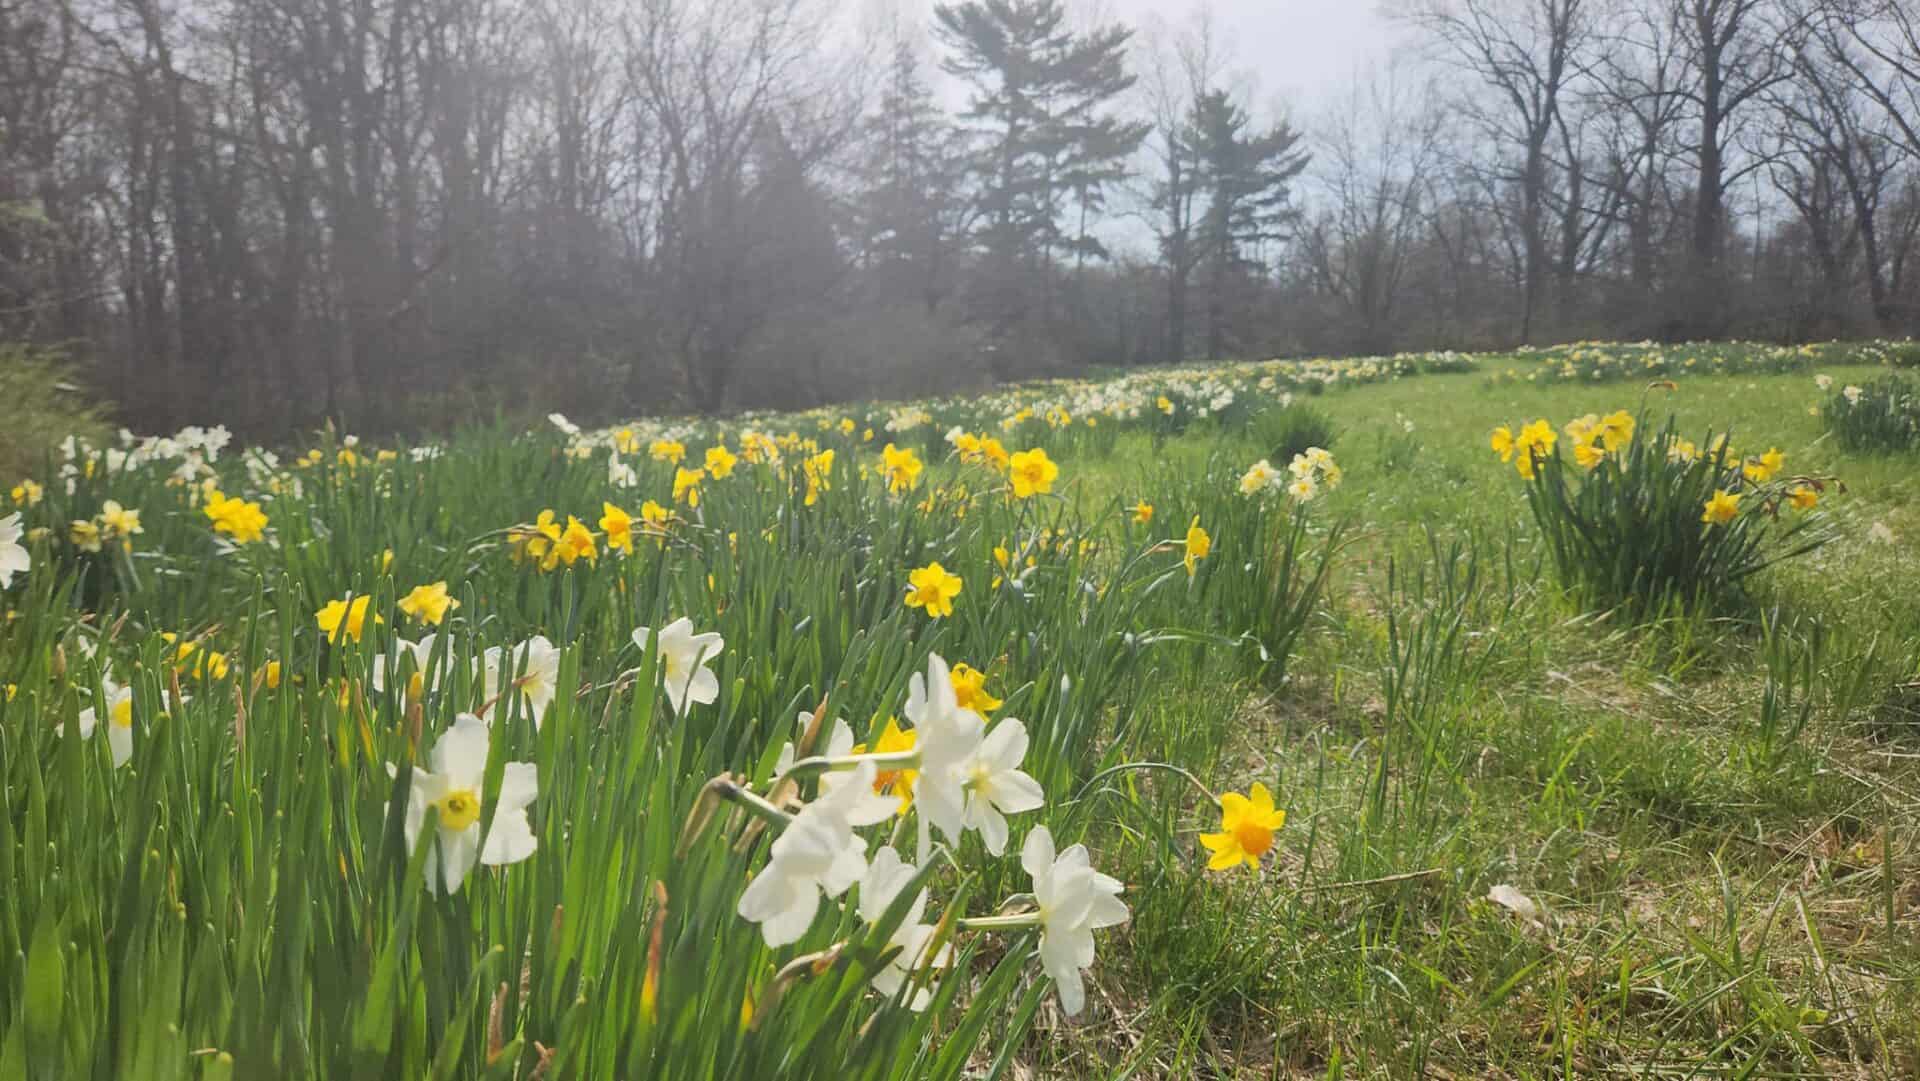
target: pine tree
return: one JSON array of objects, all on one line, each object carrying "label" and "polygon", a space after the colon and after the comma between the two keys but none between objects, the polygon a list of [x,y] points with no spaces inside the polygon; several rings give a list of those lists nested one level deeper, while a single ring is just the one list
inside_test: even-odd
[{"label": "pine tree", "polygon": [[907,300],[924,305],[930,315],[951,291],[957,245],[965,208],[961,193],[965,162],[961,137],[935,103],[930,89],[919,73],[919,61],[909,42],[898,42],[878,110],[866,122],[866,148],[860,197],[852,213],[858,225],[864,270],[878,299],[893,302]]},{"label": "pine tree", "polygon": [[936,33],[949,52],[943,67],[969,84],[973,92],[966,118],[976,124],[980,139],[971,161],[975,182],[976,239],[983,254],[974,296],[977,312],[999,336],[1035,319],[1043,326],[1051,321],[1056,263],[1063,252],[1080,261],[1105,255],[1086,227],[1102,206],[1106,189],[1126,176],[1126,161],[1146,135],[1147,126],[1119,119],[1111,110],[1114,99],[1135,81],[1125,70],[1125,50],[1132,31],[1116,24],[1079,33],[1068,26],[1062,0],[974,0],[935,7]]},{"label": "pine tree", "polygon": [[1297,148],[1301,136],[1283,121],[1263,131],[1252,130],[1249,115],[1223,92],[1214,89],[1194,101],[1187,139],[1193,147],[1208,202],[1197,235],[1198,259],[1207,268],[1207,357],[1218,360],[1228,347],[1229,305],[1234,294],[1245,292],[1246,278],[1265,273],[1266,263],[1257,255],[1264,243],[1281,238],[1297,213],[1290,203],[1290,183],[1305,168],[1309,155]]}]

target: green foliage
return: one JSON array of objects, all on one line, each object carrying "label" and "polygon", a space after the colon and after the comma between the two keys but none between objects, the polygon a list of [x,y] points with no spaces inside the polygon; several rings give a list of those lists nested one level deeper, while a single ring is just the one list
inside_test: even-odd
[{"label": "green foliage", "polygon": [[1842,448],[1855,453],[1898,453],[1920,448],[1920,386],[1906,376],[1889,374],[1858,385],[1849,384],[1836,389],[1821,406],[1821,414],[1828,430]]},{"label": "green foliage", "polygon": [[1253,423],[1257,440],[1267,448],[1266,458],[1283,467],[1297,455],[1312,447],[1331,449],[1338,433],[1331,416],[1323,409],[1304,402],[1288,402],[1277,407],[1271,407],[1256,416]]},{"label": "green foliage", "polygon": [[[1749,480],[1744,462],[1728,453],[1726,437],[1709,435],[1698,444],[1681,437],[1672,418],[1651,435],[1644,411],[1635,421],[1636,436],[1584,468],[1557,442],[1548,453],[1522,448],[1518,453],[1535,455],[1534,475],[1527,485],[1528,504],[1562,586],[1590,606],[1622,609],[1642,617],[1663,613],[1670,606],[1739,612],[1751,603],[1747,580],[1770,565],[1809,553],[1831,538],[1819,515],[1789,510],[1788,488],[1821,481]],[[1726,523],[1702,520],[1710,501],[1723,496],[1737,500],[1738,510]]]},{"label": "green foliage", "polygon": [[87,401],[79,389],[79,381],[65,356],[58,351],[13,343],[0,343],[0,484],[10,485],[18,478],[37,474],[57,445],[71,435],[99,442],[107,431],[102,408]]}]

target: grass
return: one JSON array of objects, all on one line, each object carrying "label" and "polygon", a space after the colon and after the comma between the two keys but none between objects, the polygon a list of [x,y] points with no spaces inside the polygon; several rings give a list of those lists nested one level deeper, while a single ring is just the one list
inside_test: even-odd
[{"label": "grass", "polygon": [[[91,517],[109,494],[147,516],[130,554],[77,552],[59,531],[40,539],[0,643],[0,673],[21,690],[1,715],[0,1073],[7,1076],[1156,1077],[1908,1077],[1920,1070],[1920,729],[1920,598],[1910,586],[1920,530],[1920,471],[1911,457],[1847,455],[1822,433],[1813,373],[1864,383],[1844,346],[1815,353],[1723,346],[1711,374],[1644,391],[1644,352],[1587,349],[1578,378],[1512,378],[1562,355],[1322,366],[1138,374],[1095,387],[1037,386],[985,401],[928,403],[934,420],[887,433],[894,409],[749,419],[745,427],[815,436],[840,459],[816,505],[762,464],[708,483],[667,544],[543,575],[510,561],[496,532],[550,507],[588,519],[604,499],[671,503],[672,472],[643,445],[675,436],[698,458],[714,428],[676,424],[598,435],[581,462],[558,434],[470,433],[431,461],[320,442],[319,465],[248,474],[229,451],[213,464],[225,489],[263,502],[278,544],[222,548],[164,463],[48,487],[27,525]],[[986,916],[1029,887],[1015,854],[1036,824],[1126,882],[1130,922],[1100,932],[1083,1014],[1067,1018],[1031,958],[1031,932],[956,931],[960,955],[921,1015],[864,990],[900,911],[872,926],[828,907],[798,944],[771,949],[733,909],[748,874],[771,874],[754,820],[726,806],[685,846],[679,835],[715,773],[767,792],[777,750],[824,695],[860,738],[875,738],[931,650],[976,664],[1034,738],[1022,764],[1048,792],[997,860],[971,835],[926,870],[931,919]],[[1780,447],[1791,471],[1839,475],[1847,489],[1822,503],[1838,539],[1755,577],[1749,609],[1589,612],[1555,585],[1518,477],[1486,448],[1494,425],[1637,406],[1691,431],[1728,430],[1741,450]],[[416,704],[364,676],[405,622],[391,598],[443,577],[461,600],[444,647],[456,661],[542,632],[562,647],[555,702],[537,730],[511,697],[496,725],[489,802],[506,760],[538,763],[534,856],[435,898],[400,833],[408,786],[387,779],[480,695],[460,672]],[[1332,374],[1311,407],[1330,422],[1347,482],[1300,509],[1239,496],[1240,471],[1274,450],[1268,413]],[[674,717],[626,633],[683,614],[726,635],[717,700]],[[1290,815],[1261,871],[1208,872],[1198,839],[1220,816],[1200,789],[1244,792],[1262,780]],[[948,424],[1048,449],[1062,469],[1052,496],[1011,503],[980,468],[943,459]],[[65,740],[102,661],[136,675],[134,760],[116,770],[101,741]],[[898,603],[906,572],[934,558],[966,579],[953,618],[934,622]],[[347,592],[370,592],[389,621],[356,646],[319,639],[311,613]],[[889,437],[928,459],[921,489],[890,499],[869,471]],[[1331,553],[1320,602],[1281,611],[1261,598],[1284,540],[1292,583],[1313,582]],[[164,629],[224,651],[233,671],[209,680],[166,663]],[[1176,542],[1197,515],[1216,544],[1189,580]],[[632,439],[638,488],[610,487],[605,443]],[[1530,913],[1488,898],[1502,884],[1532,901]]]},{"label": "grass", "polygon": [[[1920,532],[1920,471],[1909,461],[1840,453],[1806,410],[1820,396],[1806,375],[1695,378],[1653,399],[1687,427],[1731,429],[1739,447],[1780,446],[1793,469],[1841,475],[1848,492],[1831,507],[1843,536],[1832,548],[1763,576],[1764,604],[1824,629],[1809,723],[1788,742],[1761,726],[1770,685],[1764,636],[1754,624],[1678,614],[1645,626],[1580,612],[1550,584],[1517,479],[1485,449],[1495,424],[1634,407],[1642,392],[1632,385],[1495,385],[1463,373],[1357,389],[1321,402],[1343,432],[1412,432],[1375,453],[1394,467],[1342,456],[1356,483],[1332,495],[1361,536],[1332,591],[1343,598],[1293,667],[1293,684],[1256,702],[1225,755],[1277,788],[1293,812],[1280,865],[1257,881],[1192,884],[1167,907],[1142,905],[1132,930],[1140,995],[1130,1065],[1154,1076],[1909,1076],[1920,1064],[1913,849],[1920,840],[1920,746],[1880,738],[1867,721],[1920,643],[1920,602],[1905,583]],[[1544,925],[1530,926],[1484,898],[1505,882],[1545,907]],[[1400,882],[1330,889],[1330,885],[1402,875]],[[1872,369],[1832,368],[1837,379],[1863,379]],[[1869,539],[1878,523],[1896,540]]]}]

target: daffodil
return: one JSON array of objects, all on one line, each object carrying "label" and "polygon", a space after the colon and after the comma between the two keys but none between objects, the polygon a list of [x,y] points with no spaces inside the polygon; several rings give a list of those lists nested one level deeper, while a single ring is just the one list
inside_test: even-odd
[{"label": "daffodil", "polygon": [[[106,704],[107,736],[112,764],[116,768],[123,765],[130,759],[132,751],[132,689],[102,677],[102,698]],[[98,717],[95,706],[89,698],[89,703],[77,716],[77,731],[80,739],[90,738],[98,725]]]},{"label": "daffodil", "polygon": [[[916,972],[924,969],[949,967],[953,953],[951,942],[933,949],[938,927],[922,922],[928,899],[925,889],[917,894],[885,946],[896,951],[871,978],[871,985],[884,996],[897,996]],[[890,845],[876,851],[859,884],[858,911],[863,921],[876,925],[918,874],[919,868],[903,860]],[[932,992],[923,986],[905,998],[905,1004],[917,1013],[931,1002]]]},{"label": "daffodil", "polygon": [[672,499],[677,503],[684,502],[691,507],[698,507],[700,499],[700,486],[706,475],[704,469],[692,469],[678,468],[675,475]]},{"label": "daffodil", "polygon": [[[315,614],[316,625],[329,641],[337,643],[343,634],[355,642],[361,641],[371,599],[369,595],[362,594],[351,598],[330,601]],[[384,622],[376,613],[373,620],[376,624]]]},{"label": "daffodil", "polygon": [[[878,768],[874,781],[874,791],[878,794],[892,796],[897,800],[896,813],[904,815],[912,806],[914,786],[919,774],[915,768]],[[914,729],[901,729],[896,718],[889,717],[871,752],[877,755],[888,755],[911,751],[917,749],[917,737]]]},{"label": "daffodil", "polygon": [[1212,543],[1210,535],[1199,525],[1199,518],[1197,514],[1192,520],[1183,542],[1183,562],[1190,578],[1196,574],[1198,561],[1205,558],[1210,554]]},{"label": "daffodil", "polygon": [[[724,647],[724,639],[716,632],[695,633],[690,618],[682,617],[661,628],[656,645],[660,654],[660,671],[670,703],[676,715],[685,716],[687,703],[710,704],[716,700],[719,692],[719,680],[709,666]],[[652,639],[652,630],[641,626],[632,633],[632,640],[639,649],[646,651]]]},{"label": "daffodil", "polygon": [[953,601],[962,590],[962,579],[948,572],[936,561],[910,572],[905,604],[910,608],[922,608],[930,618],[937,619],[952,615],[954,610]]},{"label": "daffodil", "polygon": [[70,524],[69,537],[74,546],[80,551],[94,553],[102,551],[103,543],[102,531],[96,523],[88,520],[75,520]]},{"label": "daffodil", "polygon": [[1501,425],[1493,429],[1489,441],[1491,449],[1500,456],[1502,462],[1511,462],[1516,450],[1516,442],[1513,431],[1507,425]]},{"label": "daffodil", "polygon": [[1724,525],[1730,522],[1737,516],[1741,495],[1717,488],[1714,493],[1704,504],[1701,521],[1709,525]]},{"label": "daffodil", "polygon": [[705,472],[714,479],[724,479],[730,475],[737,462],[737,458],[723,444],[707,449],[704,456]]},{"label": "daffodil", "polygon": [[261,540],[269,520],[257,503],[226,496],[217,489],[208,489],[202,509],[216,532],[229,535],[236,544],[243,545]]},{"label": "daffodil", "polygon": [[1784,467],[1784,454],[1776,448],[1770,448],[1766,453],[1743,463],[1742,472],[1747,479],[1755,483],[1764,483],[1771,479]]},{"label": "daffodil", "polygon": [[975,669],[964,663],[957,663],[952,666],[950,676],[958,703],[963,708],[970,709],[985,716],[1002,706],[1001,700],[990,695],[985,689],[985,673]]},{"label": "daffodil", "polygon": [[104,501],[99,518],[100,527],[108,537],[124,539],[144,532],[139,509],[125,509],[119,502],[110,499]]},{"label": "daffodil", "polygon": [[654,460],[676,465],[684,459],[686,451],[684,445],[678,441],[663,439],[655,441],[650,445],[649,454]]},{"label": "daffodil", "polygon": [[1014,498],[1024,499],[1040,494],[1048,494],[1059,472],[1058,466],[1052,462],[1043,448],[1034,448],[1011,455],[1008,465],[1008,473]]},{"label": "daffodil", "polygon": [[900,449],[890,442],[883,447],[881,473],[890,493],[898,493],[911,490],[918,485],[923,466],[917,455],[910,449]]},{"label": "daffodil", "polygon": [[576,517],[569,514],[566,525],[554,547],[554,551],[563,565],[571,566],[581,558],[591,563],[597,561],[596,536]]},{"label": "daffodil", "polygon": [[1810,510],[1817,506],[1819,499],[1819,493],[1812,487],[1805,484],[1796,484],[1787,493],[1788,501],[1794,509],[1802,511]]},{"label": "daffodil", "polygon": [[[877,772],[859,793],[848,797],[845,810],[848,820],[856,827],[876,824],[894,816],[899,802],[882,791]],[[828,758],[844,759],[861,753],[850,727],[844,720],[836,719],[830,724],[824,748],[817,748],[814,754]],[[854,773],[847,770],[830,770],[819,777],[820,792],[824,795],[854,781]],[[795,763],[796,755],[794,743],[784,744],[775,764],[775,777],[784,776]],[[797,718],[797,728],[803,733],[814,724],[814,714],[802,711]]]},{"label": "daffodil", "polygon": [[398,601],[398,606],[405,614],[425,625],[440,625],[448,612],[459,607],[461,602],[449,595],[447,583],[443,581],[417,586]]},{"label": "daffodil", "polygon": [[1243,863],[1255,870],[1259,869],[1260,858],[1271,848],[1274,832],[1284,827],[1287,812],[1275,808],[1271,794],[1264,784],[1255,782],[1247,796],[1229,792],[1221,796],[1222,832],[1200,835],[1201,844],[1212,854],[1208,867],[1213,870],[1229,870]]},{"label": "daffodil", "polygon": [[923,817],[956,844],[967,829],[978,829],[990,853],[1003,853],[1009,832],[1004,816],[1036,809],[1044,804],[1044,792],[1036,780],[1019,769],[1029,743],[1024,723],[1006,717],[989,729],[979,713],[960,705],[946,661],[930,654],[926,676],[915,672],[910,681],[906,713],[914,725],[922,760],[914,787],[916,803]]},{"label": "daffodil", "polygon": [[630,556],[633,551],[632,517],[619,507],[609,502],[603,501],[603,513],[598,523],[606,539],[606,545],[609,551],[617,550]]},{"label": "daffodil", "polygon": [[475,716],[463,713],[429,751],[429,769],[413,768],[403,830],[410,853],[419,845],[429,807],[436,812],[435,837],[438,859],[427,864],[427,882],[430,892],[457,893],[476,862],[489,866],[509,865],[530,857],[538,846],[525,812],[538,794],[537,766],[526,762],[506,762],[490,825],[482,838],[483,790],[488,760],[490,733],[487,723]]},{"label": "daffodil", "polygon": [[36,482],[30,479],[23,479],[11,489],[10,495],[12,500],[16,505],[31,506],[38,504],[44,496],[44,488]]},{"label": "daffodil", "polygon": [[1028,834],[1022,850],[1022,866],[1030,876],[1041,935],[1039,954],[1044,971],[1054,980],[1062,1012],[1073,1017],[1084,1007],[1083,970],[1090,968],[1096,956],[1092,931],[1126,922],[1130,914],[1120,895],[1125,887],[1118,880],[1092,869],[1086,848],[1078,843],[1057,854],[1049,829],[1040,825]]},{"label": "daffodil", "polygon": [[870,760],[857,765],[847,783],[821,795],[792,818],[769,848],[769,859],[745,889],[735,910],[741,917],[759,925],[768,948],[778,948],[798,940],[805,933],[819,907],[820,897],[836,898],[864,876],[868,868],[863,845],[847,815],[866,789],[870,793],[875,767]]},{"label": "daffodil", "polygon": [[543,721],[546,710],[558,693],[558,674],[561,652],[546,637],[535,635],[506,652],[495,645],[482,653],[483,692],[489,701],[501,698],[508,685],[502,681],[511,675],[511,684],[527,707],[527,715],[537,729]]},{"label": "daffodil", "polygon": [[1239,490],[1242,495],[1255,496],[1268,492],[1279,485],[1281,474],[1265,459],[1261,459],[1248,468],[1239,481]]},{"label": "daffodil", "polygon": [[1132,518],[1133,524],[1144,525],[1151,524],[1156,509],[1152,505],[1144,500],[1138,500],[1133,508]]},{"label": "daffodil", "polygon": [[[429,679],[429,671],[437,638],[435,634],[427,634],[416,642],[395,636],[395,655],[392,663],[384,652],[373,659],[371,670],[371,684],[376,691],[385,691],[389,683],[389,670],[395,675],[409,669],[404,690],[406,701],[419,703],[434,688]],[[277,684],[278,670],[276,666],[272,671],[271,685]]]}]

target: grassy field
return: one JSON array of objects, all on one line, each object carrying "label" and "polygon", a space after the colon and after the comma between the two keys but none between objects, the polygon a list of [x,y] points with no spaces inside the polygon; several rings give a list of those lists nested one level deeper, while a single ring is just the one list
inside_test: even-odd
[{"label": "grassy field", "polygon": [[[989,398],[607,429],[469,433],[438,447],[370,447],[329,432],[266,456],[204,432],[53,459],[15,497],[23,533],[1,636],[0,1077],[181,1077],[1913,1077],[1920,1055],[1920,457],[1839,451],[1814,378],[1870,383],[1893,347],[1584,347],[1535,354],[1228,366],[1019,388]],[[1740,456],[1784,453],[1783,477],[1832,478],[1814,511],[1761,515],[1764,480],[1727,480],[1746,500],[1737,522],[1686,530],[1746,529],[1765,544],[1797,523],[1830,539],[1716,596],[1597,606],[1559,580],[1518,472],[1489,449],[1490,431],[1619,410],[1639,414],[1638,447],[1671,415],[1691,440],[1727,431]],[[1286,822],[1223,827],[1258,783]],[[1260,860],[1214,871],[1209,856],[1233,844]]]}]

